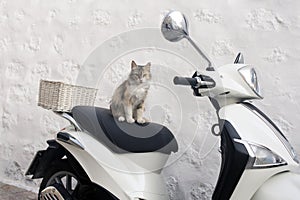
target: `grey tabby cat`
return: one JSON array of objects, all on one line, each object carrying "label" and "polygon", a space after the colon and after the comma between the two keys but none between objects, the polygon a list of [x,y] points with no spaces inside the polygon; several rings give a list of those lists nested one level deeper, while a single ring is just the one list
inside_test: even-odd
[{"label": "grey tabby cat", "polygon": [[131,71],[127,80],[124,81],[114,92],[111,102],[110,108],[112,115],[118,119],[118,121],[125,121],[125,120],[129,123],[133,123],[136,121],[142,124],[146,122],[146,119],[142,116],[145,108],[144,104],[150,86],[149,82],[151,79],[151,75],[150,68],[151,64],[150,62],[143,66],[142,65],[138,65],[132,60],[131,67]]}]

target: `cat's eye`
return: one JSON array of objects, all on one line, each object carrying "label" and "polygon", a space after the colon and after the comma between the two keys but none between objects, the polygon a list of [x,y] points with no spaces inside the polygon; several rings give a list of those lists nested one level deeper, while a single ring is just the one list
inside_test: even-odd
[{"label": "cat's eye", "polygon": [[133,78],[135,79],[139,79],[139,75],[135,74],[133,74]]},{"label": "cat's eye", "polygon": [[143,74],[143,78],[145,78],[147,75],[148,74]]}]

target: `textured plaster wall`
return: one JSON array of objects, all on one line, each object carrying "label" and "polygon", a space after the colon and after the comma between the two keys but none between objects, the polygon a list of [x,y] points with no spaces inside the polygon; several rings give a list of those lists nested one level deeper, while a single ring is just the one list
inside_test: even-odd
[{"label": "textured plaster wall", "polygon": [[[131,31],[137,28],[159,27],[163,14],[172,9],[179,10],[186,14],[189,21],[191,34],[212,58],[217,66],[233,62],[235,55],[240,51],[244,53],[246,62],[255,65],[262,74],[261,85],[263,86],[265,99],[256,104],[272,118],[284,132],[299,154],[300,150],[300,82],[299,78],[300,74],[300,24],[299,1],[285,0],[234,0],[170,1],[118,0],[106,1],[54,0],[50,1],[34,0],[0,0],[0,92],[0,180],[31,189],[36,190],[38,183],[25,178],[24,174],[35,152],[46,147],[46,140],[55,137],[55,132],[68,123],[51,112],[37,107],[38,84],[40,79],[59,80],[71,83],[75,83],[85,61],[93,50],[109,38],[125,31]],[[163,87],[151,87],[149,99],[147,103],[148,113],[152,120],[164,124],[177,133],[181,149],[180,156],[172,155],[174,162],[164,170],[164,175],[171,199],[209,199],[216,181],[220,163],[218,148],[218,139],[210,134],[210,127],[216,120],[213,110],[206,99],[194,99],[188,89],[175,89],[169,84],[165,93]],[[100,90],[96,103],[102,106],[107,106],[113,88],[123,80],[128,72],[130,59],[135,59],[141,63],[152,61],[154,80],[163,79],[172,81],[171,73],[155,66],[167,66],[176,68],[176,74],[189,75],[196,68],[183,68],[184,61],[154,50],[125,55],[115,60],[103,78],[105,84],[99,85]],[[171,103],[172,94],[177,98],[185,94],[185,100],[192,103],[181,103],[182,109],[190,111],[180,119],[184,129],[178,129],[176,103]],[[111,41],[111,46],[117,49],[127,45],[125,40],[121,38]],[[189,48],[185,41],[177,45],[179,49]],[[197,110],[193,110],[194,101],[198,105]],[[181,94],[173,94],[177,91]]]}]

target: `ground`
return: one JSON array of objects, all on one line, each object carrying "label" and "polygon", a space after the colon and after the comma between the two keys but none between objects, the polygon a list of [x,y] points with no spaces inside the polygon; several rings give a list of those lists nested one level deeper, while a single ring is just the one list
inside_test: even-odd
[{"label": "ground", "polygon": [[6,184],[0,182],[0,194],[1,200],[36,200],[37,198],[37,194],[14,186]]}]

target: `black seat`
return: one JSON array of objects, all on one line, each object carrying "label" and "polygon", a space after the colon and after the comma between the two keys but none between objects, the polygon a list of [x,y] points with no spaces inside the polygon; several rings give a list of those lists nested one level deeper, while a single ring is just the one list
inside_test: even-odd
[{"label": "black seat", "polygon": [[178,151],[178,145],[176,140],[173,135],[169,129],[159,124],[153,123],[138,124],[136,123],[131,124],[124,122],[119,122],[114,118],[109,110],[104,108],[88,106],[75,106],[71,112],[73,117],[79,125],[82,128],[90,133],[93,137],[106,146],[115,152],[120,153],[126,153],[131,152],[136,153],[155,152],[160,152],[168,154]]}]

